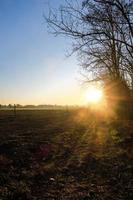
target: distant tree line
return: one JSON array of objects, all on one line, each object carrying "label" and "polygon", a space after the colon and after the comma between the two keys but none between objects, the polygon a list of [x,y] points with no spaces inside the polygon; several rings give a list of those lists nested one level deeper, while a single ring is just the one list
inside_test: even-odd
[{"label": "distant tree line", "polygon": [[17,109],[62,109],[71,108],[75,108],[79,106],[73,105],[65,105],[67,106],[63,105],[53,105],[49,104],[43,105],[27,105],[13,104],[4,105],[0,104],[0,109],[14,109],[14,107]]}]

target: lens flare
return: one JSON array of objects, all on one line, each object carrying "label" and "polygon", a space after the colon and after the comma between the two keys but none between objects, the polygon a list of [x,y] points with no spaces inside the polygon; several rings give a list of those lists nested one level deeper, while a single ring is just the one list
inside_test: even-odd
[{"label": "lens flare", "polygon": [[96,103],[100,102],[103,96],[103,91],[101,89],[93,87],[90,87],[86,92],[85,96],[87,103]]}]

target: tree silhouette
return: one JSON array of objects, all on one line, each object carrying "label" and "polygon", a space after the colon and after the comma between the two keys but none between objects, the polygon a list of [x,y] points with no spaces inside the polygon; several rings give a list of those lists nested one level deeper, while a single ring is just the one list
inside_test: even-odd
[{"label": "tree silhouette", "polygon": [[[118,87],[119,95],[124,95],[119,98],[130,97],[133,89],[133,0],[87,0],[79,1],[77,0],[73,2],[66,0],[65,4],[60,6],[59,11],[60,12],[56,12],[50,8],[49,15],[44,17],[46,20],[53,33],[56,35],[61,34],[70,37],[74,39],[73,48],[73,52],[78,52],[78,56],[80,57],[81,63],[86,73],[87,80],[88,82],[95,81],[102,81],[110,84],[113,83],[113,87]],[[90,73],[92,78],[93,79],[88,78]],[[120,90],[123,90],[122,94]]]}]

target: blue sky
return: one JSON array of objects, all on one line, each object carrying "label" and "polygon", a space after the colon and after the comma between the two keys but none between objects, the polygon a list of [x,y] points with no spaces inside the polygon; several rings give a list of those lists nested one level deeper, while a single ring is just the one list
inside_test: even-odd
[{"label": "blue sky", "polygon": [[[71,48],[70,42],[68,39],[60,37],[55,37],[48,33],[47,26],[43,18],[43,13],[47,12],[46,0],[0,0],[0,27],[1,31],[0,36],[0,103],[5,104],[11,103],[30,104],[82,104],[81,95],[81,87],[78,81],[77,82],[79,68],[75,55],[67,59],[65,55],[67,50]],[[53,7],[58,7],[62,0],[48,0]]]}]

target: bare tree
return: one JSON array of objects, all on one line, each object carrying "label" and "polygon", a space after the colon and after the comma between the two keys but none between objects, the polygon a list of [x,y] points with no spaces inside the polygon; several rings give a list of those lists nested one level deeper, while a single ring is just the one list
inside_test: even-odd
[{"label": "bare tree", "polygon": [[105,81],[105,79],[110,79],[110,81],[116,82],[122,85],[123,85],[123,90],[128,91],[126,95],[129,95],[129,91],[133,90],[133,0],[77,0],[73,1],[66,0],[65,5],[61,5],[57,13],[50,9],[49,16],[45,17],[49,26],[55,35],[61,34],[70,37],[74,39],[73,48],[73,52],[78,52],[78,56],[80,57],[83,68],[86,72],[92,74],[92,79],[87,81]]}]

